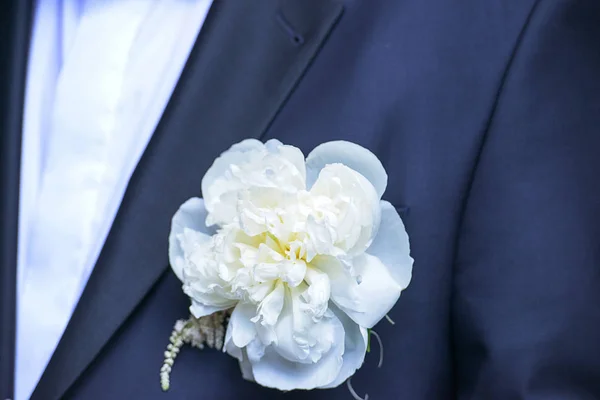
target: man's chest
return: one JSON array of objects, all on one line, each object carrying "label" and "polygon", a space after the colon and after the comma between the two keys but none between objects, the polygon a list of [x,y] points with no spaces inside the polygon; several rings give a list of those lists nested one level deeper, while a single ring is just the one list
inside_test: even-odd
[{"label": "man's chest", "polygon": [[[161,396],[158,375],[165,343],[174,319],[185,316],[187,305],[174,278],[167,273],[167,238],[171,216],[184,200],[200,193],[200,179],[215,157],[232,143],[248,137],[272,138],[300,147],[306,153],[322,142],[339,138],[356,142],[374,151],[385,165],[391,179],[384,197],[402,211],[418,260],[415,284],[393,312],[392,318],[410,322],[409,327],[381,327],[389,353],[407,355],[388,361],[384,370],[357,376],[358,385],[381,378],[383,382],[393,382],[398,371],[425,370],[436,372],[414,381],[406,374],[405,388],[412,385],[415,393],[426,393],[425,387],[437,381],[440,394],[449,389],[447,338],[449,334],[447,306],[453,237],[461,205],[462,193],[468,181],[490,97],[501,65],[472,83],[467,69],[449,52],[429,52],[422,50],[440,45],[442,32],[418,41],[408,37],[414,31],[408,20],[415,10],[398,26],[391,25],[381,10],[368,25],[361,17],[372,13],[363,7],[348,7],[343,17],[340,8],[329,3],[307,6],[294,5],[282,10],[270,4],[252,10],[221,4],[206,26],[206,40],[201,36],[151,140],[132,177],[94,273],[37,394],[38,398],[70,388],[65,397],[82,398],[111,394],[113,398]],[[184,352],[178,362],[182,384],[165,396],[196,397],[199,375],[213,398],[234,398],[256,391],[257,396],[281,396],[242,382],[235,362],[209,351],[192,355]],[[457,44],[469,33],[458,31]],[[449,64],[443,71],[430,65]],[[487,99],[473,106],[472,98]],[[468,111],[457,104],[471,104]],[[347,398],[343,389],[334,392]],[[332,392],[317,392],[324,397]],[[384,387],[377,389],[385,397]]]}]

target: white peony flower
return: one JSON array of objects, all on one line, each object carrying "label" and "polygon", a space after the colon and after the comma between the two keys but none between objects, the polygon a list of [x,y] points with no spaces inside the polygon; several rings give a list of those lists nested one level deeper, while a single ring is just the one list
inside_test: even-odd
[{"label": "white peony flower", "polygon": [[347,379],[363,364],[368,340],[367,331],[388,313],[410,281],[413,261],[409,253],[408,235],[394,207],[381,199],[387,184],[387,174],[375,155],[358,145],[342,141],[325,143],[317,147],[306,159],[299,149],[271,140],[264,144],[256,140],[246,140],[233,146],[219,157],[205,175],[202,182],[203,199],[193,198],[182,205],[173,218],[169,253],[171,265],[191,300],[191,313],[197,318],[222,310],[233,309],[226,333],[224,350],[239,360],[244,377],[265,386],[286,390],[336,387]]}]

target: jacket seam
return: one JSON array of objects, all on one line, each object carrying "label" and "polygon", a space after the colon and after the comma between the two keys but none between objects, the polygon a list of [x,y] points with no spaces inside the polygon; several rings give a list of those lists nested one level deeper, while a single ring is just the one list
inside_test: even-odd
[{"label": "jacket seam", "polygon": [[507,81],[522,44],[529,30],[530,24],[542,0],[535,0],[529,11],[521,28],[506,64],[496,91],[482,135],[477,153],[467,182],[465,194],[460,207],[458,220],[455,237],[455,240],[451,266],[451,275],[449,307],[450,356],[451,356],[453,379],[452,379],[455,397],[458,397],[458,381],[456,371],[456,353],[454,350],[455,342],[454,331],[454,312],[453,308],[455,292],[454,287],[454,283],[458,260],[458,256],[464,222],[469,203],[474,182],[476,178],[483,152],[489,136]]}]

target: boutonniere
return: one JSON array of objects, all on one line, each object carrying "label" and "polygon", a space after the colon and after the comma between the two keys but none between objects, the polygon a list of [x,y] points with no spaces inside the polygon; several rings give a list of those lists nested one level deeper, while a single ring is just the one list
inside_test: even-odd
[{"label": "boutonniere", "polygon": [[243,377],[264,386],[285,391],[300,389],[333,388],[347,381],[363,363],[369,343],[370,329],[388,313],[410,281],[413,261],[410,256],[408,236],[401,219],[394,207],[381,199],[387,185],[387,175],[381,163],[373,153],[358,145],[342,141],[324,143],[313,150],[306,159],[300,149],[272,140],[264,143],[251,139],[234,145],[216,159],[202,180],[202,197],[187,200],[174,215],[169,240],[169,256],[172,269],[183,284],[183,290],[191,301],[191,318],[175,323],[161,372],[161,383],[164,390],[169,389],[169,377],[174,360],[184,343],[200,348],[205,345],[223,350],[239,361]]}]

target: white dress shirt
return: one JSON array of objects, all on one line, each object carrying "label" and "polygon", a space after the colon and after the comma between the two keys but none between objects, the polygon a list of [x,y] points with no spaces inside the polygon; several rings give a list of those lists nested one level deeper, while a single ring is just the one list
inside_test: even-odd
[{"label": "white dress shirt", "polygon": [[36,5],[27,77],[22,153],[19,231],[17,324],[15,400],[24,400],[29,398],[59,341],[94,266],[119,207],[130,177],[150,138],[170,97],[213,0],[39,0]]}]

